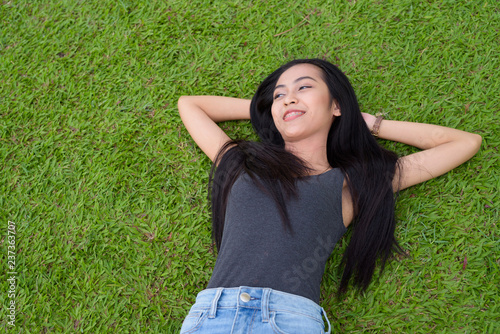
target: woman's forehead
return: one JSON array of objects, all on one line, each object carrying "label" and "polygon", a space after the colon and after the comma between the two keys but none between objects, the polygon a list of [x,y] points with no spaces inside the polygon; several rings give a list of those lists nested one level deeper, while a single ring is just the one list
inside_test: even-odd
[{"label": "woman's forehead", "polygon": [[323,81],[322,73],[321,69],[314,65],[310,64],[297,64],[288,69],[284,72],[282,74],[275,85],[285,85],[290,84],[299,78],[306,77],[310,77],[318,81]]}]

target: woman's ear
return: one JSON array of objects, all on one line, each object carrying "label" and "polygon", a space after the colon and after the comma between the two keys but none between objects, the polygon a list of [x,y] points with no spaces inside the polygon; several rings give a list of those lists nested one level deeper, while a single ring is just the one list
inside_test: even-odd
[{"label": "woman's ear", "polygon": [[332,115],[336,117],[341,116],[341,111],[338,103],[337,100],[334,99],[332,102]]}]

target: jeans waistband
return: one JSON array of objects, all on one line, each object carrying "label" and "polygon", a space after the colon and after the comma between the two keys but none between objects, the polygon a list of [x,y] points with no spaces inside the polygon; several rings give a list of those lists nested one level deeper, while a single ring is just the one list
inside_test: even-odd
[{"label": "jeans waistband", "polygon": [[200,292],[197,296],[195,306],[202,307],[210,307],[208,318],[216,318],[217,308],[234,307],[261,309],[263,322],[269,321],[269,313],[275,311],[280,311],[295,312],[299,314],[303,314],[323,322],[322,316],[324,316],[328,325],[327,333],[330,333],[330,323],[326,314],[323,308],[308,298],[279,291],[268,288],[247,287],[243,286],[234,288],[222,288],[206,289]]}]

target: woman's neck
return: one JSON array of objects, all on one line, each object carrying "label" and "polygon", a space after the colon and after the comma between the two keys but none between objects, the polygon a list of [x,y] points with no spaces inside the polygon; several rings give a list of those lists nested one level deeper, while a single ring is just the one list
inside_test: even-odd
[{"label": "woman's neck", "polygon": [[285,143],[285,149],[292,153],[304,161],[311,170],[310,175],[321,174],[327,171],[331,167],[328,161],[326,150],[326,141],[321,144],[315,144],[310,142],[300,141],[302,142]]}]

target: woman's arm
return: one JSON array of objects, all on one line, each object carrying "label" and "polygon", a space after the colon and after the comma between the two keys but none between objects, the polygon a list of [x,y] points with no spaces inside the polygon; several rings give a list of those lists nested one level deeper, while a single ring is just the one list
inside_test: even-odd
[{"label": "woman's arm", "polygon": [[[400,142],[423,149],[423,151],[405,156],[400,158],[401,166],[401,178],[399,181],[399,174],[396,174],[392,184],[395,190],[401,190],[424,181],[434,178],[447,172],[470,159],[479,150],[482,140],[481,136],[459,130],[436,125],[396,121],[387,120],[383,120],[379,129],[379,138]],[[373,128],[375,117],[367,114],[362,114],[365,120],[369,129]]]},{"label": "woman's arm", "polygon": [[215,96],[181,96],[178,101],[178,107],[179,113],[184,124],[193,139],[208,157],[213,161],[222,146],[230,139],[216,123],[224,121],[246,119],[250,119],[250,100]]}]

